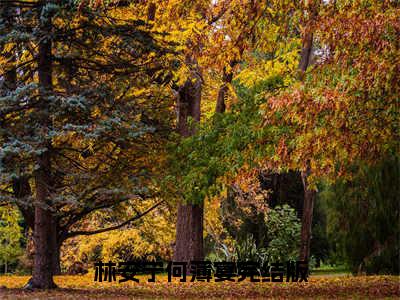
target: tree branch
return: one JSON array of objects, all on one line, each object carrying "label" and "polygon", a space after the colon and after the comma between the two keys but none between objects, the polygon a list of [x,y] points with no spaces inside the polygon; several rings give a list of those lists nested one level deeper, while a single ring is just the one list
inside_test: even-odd
[{"label": "tree branch", "polygon": [[152,211],[164,202],[164,200],[162,200],[151,207],[145,211],[117,225],[97,230],[91,231],[73,231],[66,234],[66,239],[72,237],[80,235],[92,235],[101,233],[121,228],[122,227],[142,217]]}]

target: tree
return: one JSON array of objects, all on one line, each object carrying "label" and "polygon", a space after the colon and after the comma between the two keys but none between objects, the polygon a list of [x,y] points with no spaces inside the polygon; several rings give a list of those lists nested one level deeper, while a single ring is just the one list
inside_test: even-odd
[{"label": "tree", "polygon": [[[311,187],[309,180],[311,169],[309,161],[306,161],[306,167],[301,172],[301,176],[304,189],[304,200],[302,208],[302,216],[301,237],[299,259],[303,261],[308,261],[310,256],[310,247],[312,231],[312,222],[314,205],[316,198],[316,190]],[[316,17],[320,1],[314,1],[311,3],[307,3],[306,12],[309,16],[306,24],[304,27],[302,46],[300,57],[299,65],[298,67],[301,81],[304,77],[311,60],[313,45],[313,33],[311,27]]]},{"label": "tree", "polygon": [[[78,11],[76,6],[67,1],[63,2],[42,1],[38,2],[7,2],[8,7],[18,14],[18,24],[12,32],[8,26],[1,26],[5,33],[2,41],[6,50],[1,52],[1,60],[16,74],[14,90],[2,89],[0,113],[2,118],[1,183],[2,202],[15,202],[21,208],[27,223],[34,231],[35,253],[33,275],[30,286],[36,288],[54,288],[53,276],[55,263],[53,257],[57,257],[62,242],[71,236],[93,234],[119,228],[137,219],[159,206],[160,202],[113,226],[91,231],[78,229],[83,219],[94,211],[137,201],[152,195],[145,187],[148,180],[145,170],[148,165],[134,162],[154,136],[162,136],[156,129],[162,127],[149,112],[150,105],[138,105],[139,101],[150,99],[143,90],[161,82],[156,73],[168,68],[168,51],[162,44],[162,35],[156,40],[144,21],[123,12],[117,7],[98,9],[88,7]],[[7,50],[17,44],[18,54],[10,57]],[[18,186],[24,186],[23,198],[18,192]],[[2,76],[9,73],[7,68]],[[2,23],[8,25],[4,17]]]},{"label": "tree", "polygon": [[[306,32],[303,53],[312,45],[312,32],[319,45],[320,54],[317,63],[308,73],[303,75],[304,82],[293,87],[277,96],[270,97],[267,102],[268,112],[265,116],[267,126],[277,126],[281,141],[276,148],[281,166],[304,170],[303,177],[307,199],[314,199],[315,195],[312,191],[316,186],[316,182],[328,177],[332,182],[338,177],[352,178],[352,166],[361,162],[372,165],[387,155],[396,153],[398,148],[398,132],[396,128],[398,120],[395,116],[396,99],[399,88],[396,69],[399,64],[393,55],[399,51],[394,37],[398,32],[398,21],[393,16],[398,13],[398,7],[394,4],[372,1],[360,6],[358,2],[335,2],[321,6],[321,12]],[[309,202],[302,233],[302,257],[308,257],[308,242],[310,234],[313,200]],[[302,59],[299,67],[304,67],[309,59]],[[385,52],[386,47],[391,50]]]},{"label": "tree", "polygon": [[355,176],[351,181],[339,180],[333,185],[326,186],[321,194],[321,200],[327,204],[328,232],[333,242],[337,244],[340,252],[344,254],[344,259],[354,274],[399,274],[400,226],[400,208],[398,204],[400,169],[399,157],[387,157],[373,167],[362,164],[354,167]]},{"label": "tree", "polygon": [[[397,61],[394,55],[398,49],[395,37],[398,26],[394,16],[398,11],[396,5],[388,5],[375,2],[361,7],[355,4],[342,4],[337,1],[335,10],[327,6],[318,21],[314,32],[323,50],[318,63],[307,74],[304,86],[296,86],[276,97],[271,97],[266,104],[271,108],[269,118],[274,126],[278,120],[282,126],[281,137],[287,140],[281,146],[279,150],[280,157],[284,157],[288,164],[305,166],[308,157],[314,178],[327,177],[333,180],[338,176],[351,178],[352,164],[360,160],[372,164],[386,154],[396,152],[398,148],[396,124],[398,120],[396,113],[397,94],[399,87],[397,83]],[[377,27],[373,32],[368,31],[369,25]],[[391,51],[385,51],[383,45],[387,45]],[[371,18],[374,13],[378,18]],[[368,51],[363,52],[367,47]]]},{"label": "tree", "polygon": [[[188,262],[192,260],[201,260],[204,258],[203,247],[203,212],[204,206],[202,202],[199,203],[178,203],[176,230],[176,239],[174,257],[174,261],[184,261]],[[189,124],[190,120],[200,122],[200,113],[201,91],[202,81],[196,61],[194,61],[191,66],[193,69],[193,75],[189,77],[183,86],[179,89],[177,103],[178,109],[178,115],[177,128],[179,133],[184,137],[190,136],[194,133],[193,126]]]},{"label": "tree", "polygon": [[[188,130],[187,109],[191,114],[192,120],[199,122],[200,116],[200,98],[202,94],[201,90],[204,83],[204,77],[209,75],[201,70],[220,70],[222,74],[222,82],[218,91],[215,107],[215,113],[224,113],[226,106],[225,101],[227,97],[229,88],[233,78],[234,69],[241,60],[243,53],[250,42],[254,29],[263,14],[263,6],[251,1],[242,2],[238,1],[222,1],[214,3],[207,1],[199,1],[195,6],[186,6],[184,12],[179,17],[184,17],[191,13],[195,15],[195,25],[203,30],[202,34],[197,34],[185,42],[188,47],[186,51],[186,64],[192,72],[183,86],[178,89],[178,131],[185,137],[195,134],[194,130]],[[178,204],[177,239],[174,259],[186,261],[200,259],[204,256],[203,251],[203,214],[205,195],[201,197],[198,192],[198,183],[188,188],[195,190],[183,194],[183,204]],[[187,104],[182,108],[182,99],[186,99]],[[190,173],[183,176],[191,177]],[[235,22],[230,23],[233,17]],[[190,27],[195,26],[190,23]]]},{"label": "tree", "polygon": [[[185,58],[181,63],[179,82],[174,83],[177,96],[177,110],[178,114],[177,131],[183,134],[184,139],[179,139],[178,147],[186,143],[189,131],[191,136],[194,133],[198,117],[197,110],[201,111],[195,98],[202,96],[202,109],[207,117],[215,112],[220,113],[225,111],[233,77],[237,72],[243,62],[257,50],[266,48],[275,54],[277,50],[276,46],[271,47],[268,42],[274,41],[285,31],[279,22],[289,23],[289,16],[293,16],[297,5],[272,1],[264,4],[256,1],[228,1],[166,1],[162,7],[153,8],[151,16],[155,16],[153,28],[161,28],[171,33],[171,37],[179,46]],[[176,245],[179,260],[188,260],[191,254],[184,256],[186,249],[201,249],[202,208],[193,214],[194,218],[190,217],[191,213],[181,213],[184,207],[188,209],[191,204],[202,205],[205,198],[201,199],[198,187],[198,183],[183,188],[181,179],[185,177],[190,178],[192,174],[182,175],[183,168],[177,168],[176,179],[176,184],[168,186],[174,191],[169,192],[185,205],[178,204],[177,238],[181,239]],[[193,112],[188,122],[186,118],[187,113],[182,111],[182,99],[189,96],[194,99],[185,100],[189,106],[186,110]],[[196,229],[194,235],[186,230],[190,231],[193,225]],[[198,241],[195,247],[188,247],[194,241]],[[215,91],[209,87],[219,85]],[[185,92],[188,88],[193,92]],[[211,106],[216,107],[212,111]],[[261,40],[266,37],[267,41]],[[184,129],[185,126],[191,130]]]},{"label": "tree", "polygon": [[[174,83],[172,87],[176,95],[176,110],[177,114],[176,127],[177,133],[183,138],[190,136],[196,131],[193,122],[200,122],[200,111],[202,84],[202,75],[197,61],[196,54],[199,49],[199,43],[197,40],[197,33],[192,32],[193,24],[189,27],[186,18],[192,17],[193,12],[200,9],[194,5],[187,3],[176,3],[172,2],[162,9],[162,12],[156,19],[157,7],[154,3],[150,3],[148,17],[153,23],[154,28],[163,27],[167,27],[169,31],[177,31],[182,33],[183,39],[178,38],[174,41],[185,45],[182,52],[185,60],[180,63],[187,71],[181,78]],[[177,209],[176,238],[174,253],[174,260],[181,261],[199,260],[203,259],[203,204],[187,202],[183,203],[180,199]],[[171,23],[170,16],[177,16],[179,23]],[[179,199],[184,197],[178,191]],[[196,23],[198,17],[194,16]]]}]

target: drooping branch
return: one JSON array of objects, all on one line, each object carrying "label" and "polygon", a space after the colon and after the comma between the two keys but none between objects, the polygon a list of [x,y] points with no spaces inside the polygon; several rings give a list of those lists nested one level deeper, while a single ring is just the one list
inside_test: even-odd
[{"label": "drooping branch", "polygon": [[162,200],[151,207],[145,211],[139,214],[138,214],[131,218],[117,225],[97,230],[91,231],[73,231],[66,234],[66,238],[68,238],[80,235],[92,235],[118,229],[130,223],[139,219],[152,211],[164,202],[164,200]]},{"label": "drooping branch", "polygon": [[[65,235],[68,230],[71,226],[79,221],[86,216],[94,211],[103,209],[107,208],[120,204],[129,200],[133,198],[131,197],[126,197],[116,201],[106,201],[108,202],[103,201],[100,203],[92,206],[88,206],[84,208],[79,212],[73,211],[69,211],[68,213],[70,216],[66,223],[62,226],[64,233],[61,235]],[[91,199],[88,199],[88,202],[91,202]],[[137,197],[142,197],[139,195],[137,195]],[[92,200],[94,197],[93,195]],[[62,217],[59,218],[62,219]]]},{"label": "drooping branch", "polygon": [[1,0],[0,3],[0,4],[4,5],[6,4],[10,6],[21,8],[25,8],[27,7],[32,8],[36,8],[40,6],[40,3],[38,2],[25,1],[11,0]]}]

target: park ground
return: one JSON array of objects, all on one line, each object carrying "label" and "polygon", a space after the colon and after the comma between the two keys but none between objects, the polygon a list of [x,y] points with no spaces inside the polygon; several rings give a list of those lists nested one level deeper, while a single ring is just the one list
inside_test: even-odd
[{"label": "park ground", "polygon": [[309,282],[305,283],[292,282],[288,283],[254,283],[247,281],[231,283],[211,282],[180,283],[176,282],[168,283],[166,275],[157,276],[157,283],[147,283],[147,277],[138,276],[140,283],[104,283],[94,282],[93,274],[74,276],[56,276],[55,281],[59,288],[51,291],[29,291],[22,288],[29,278],[28,276],[0,276],[0,299],[127,299],[152,299],[156,298],[171,299],[222,299],[243,299],[247,298],[256,299],[266,298],[277,299],[400,299],[400,276],[359,276],[355,277],[347,274],[320,274],[311,276]]}]

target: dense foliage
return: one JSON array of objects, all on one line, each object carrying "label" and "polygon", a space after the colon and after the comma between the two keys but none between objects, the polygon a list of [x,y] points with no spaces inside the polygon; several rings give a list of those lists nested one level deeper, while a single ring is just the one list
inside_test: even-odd
[{"label": "dense foliage", "polygon": [[0,266],[10,266],[13,272],[18,261],[33,275],[27,287],[54,288],[53,275],[76,269],[89,269],[96,260],[202,260],[205,256],[213,260],[265,260],[310,259],[317,264],[344,263],[354,274],[399,273],[399,224],[400,74],[400,3],[392,0],[283,1],[225,0],[98,1],[84,0],[0,0]]},{"label": "dense foliage", "polygon": [[0,207],[0,266],[4,266],[4,273],[7,273],[8,266],[15,264],[23,253],[23,250],[21,246],[23,238],[22,229],[19,224],[20,218],[21,218],[19,212],[15,209],[11,209],[11,207]]},{"label": "dense foliage", "polygon": [[374,167],[368,167],[364,165],[357,166],[357,174],[351,182],[340,181],[325,190],[321,196],[323,201],[327,201],[329,209],[328,214],[327,227],[332,243],[336,243],[339,248],[337,253],[342,253],[353,273],[364,272],[368,274],[399,274],[400,244],[398,239],[400,226],[399,188],[400,172],[399,158],[387,158]]}]

